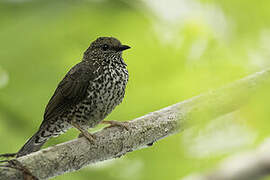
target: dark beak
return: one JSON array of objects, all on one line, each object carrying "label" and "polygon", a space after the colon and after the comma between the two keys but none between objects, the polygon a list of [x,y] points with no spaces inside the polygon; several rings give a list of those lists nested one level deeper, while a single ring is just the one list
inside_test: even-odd
[{"label": "dark beak", "polygon": [[121,45],[118,49],[119,51],[123,51],[131,48],[130,46],[125,45]]}]

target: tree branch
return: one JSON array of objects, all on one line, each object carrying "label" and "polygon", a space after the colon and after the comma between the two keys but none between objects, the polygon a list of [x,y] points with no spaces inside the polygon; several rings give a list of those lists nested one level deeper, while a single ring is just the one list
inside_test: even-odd
[{"label": "tree branch", "polygon": [[[146,147],[154,142],[167,136],[176,133],[185,129],[190,121],[196,119],[213,119],[219,116],[235,110],[246,103],[250,96],[264,84],[269,83],[270,77],[270,70],[266,70],[246,77],[222,88],[200,95],[179,103],[151,113],[128,122],[129,131],[118,127],[108,128],[95,133],[97,138],[94,144],[89,143],[85,138],[80,138],[39,151],[23,157],[18,158],[18,161],[29,170],[32,174],[40,179],[44,179],[56,176],[68,172],[77,170],[87,165],[98,162],[119,157],[129,152]],[[0,167],[0,180],[13,179],[23,179],[23,173],[19,170],[10,168]]]},{"label": "tree branch", "polygon": [[235,155],[226,159],[221,163],[217,169],[207,173],[199,174],[195,174],[185,178],[182,180],[259,180],[270,173],[270,156],[269,158],[270,151],[270,139],[266,139],[268,140],[261,145],[255,150]]}]

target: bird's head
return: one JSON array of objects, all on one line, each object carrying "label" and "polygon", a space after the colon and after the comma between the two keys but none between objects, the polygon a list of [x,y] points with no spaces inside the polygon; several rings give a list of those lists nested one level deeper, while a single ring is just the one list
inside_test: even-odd
[{"label": "bird's head", "polygon": [[84,60],[88,60],[93,59],[97,60],[112,61],[117,60],[119,57],[121,60],[122,51],[129,49],[130,47],[126,45],[122,45],[120,41],[117,39],[113,37],[100,37],[93,41],[90,46],[84,53]]}]

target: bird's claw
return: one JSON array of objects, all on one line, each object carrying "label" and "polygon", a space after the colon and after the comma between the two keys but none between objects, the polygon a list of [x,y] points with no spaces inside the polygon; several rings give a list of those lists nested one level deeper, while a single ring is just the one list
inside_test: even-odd
[{"label": "bird's claw", "polygon": [[106,127],[105,128],[105,129],[113,127],[117,127],[115,126],[123,128],[128,131],[129,131],[129,129],[128,122],[122,122],[114,121],[110,120],[112,121],[102,121],[101,123],[106,124],[110,124],[110,126]]},{"label": "bird's claw", "polygon": [[95,139],[96,141],[96,136],[92,134],[87,131],[84,131],[80,133],[78,137],[78,138],[85,137],[90,143],[94,143]]}]

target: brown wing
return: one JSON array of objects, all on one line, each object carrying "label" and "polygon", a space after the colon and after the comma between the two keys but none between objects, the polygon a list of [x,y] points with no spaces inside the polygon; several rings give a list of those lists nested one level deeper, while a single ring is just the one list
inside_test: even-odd
[{"label": "brown wing", "polygon": [[43,122],[61,115],[67,111],[70,107],[75,105],[77,104],[87,96],[87,89],[91,80],[95,78],[93,73],[94,69],[84,62],[81,62],[74,66],[67,74],[61,82],[60,82],[58,86],[45,109],[44,118]]}]

